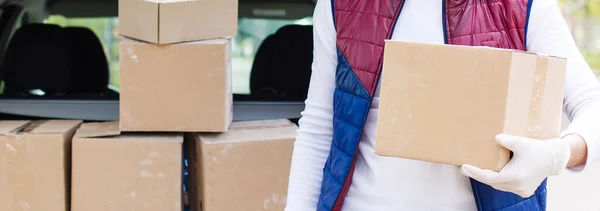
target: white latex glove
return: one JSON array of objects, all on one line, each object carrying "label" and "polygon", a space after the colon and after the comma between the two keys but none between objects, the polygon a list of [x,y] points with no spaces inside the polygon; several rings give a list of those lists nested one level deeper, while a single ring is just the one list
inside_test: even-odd
[{"label": "white latex glove", "polygon": [[531,196],[546,177],[559,174],[566,169],[570,156],[570,148],[567,142],[561,139],[540,140],[514,136],[510,135],[501,134],[495,137],[498,143],[513,152],[513,157],[505,167],[499,172],[481,169],[471,165],[463,165],[461,168],[461,173],[476,180],[489,185],[498,190],[515,193],[524,198]]}]

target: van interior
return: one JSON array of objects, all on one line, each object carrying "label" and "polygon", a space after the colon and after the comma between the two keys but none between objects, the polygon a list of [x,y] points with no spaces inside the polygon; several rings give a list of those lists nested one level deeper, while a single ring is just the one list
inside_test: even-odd
[{"label": "van interior", "polygon": [[[0,3],[0,85],[0,119],[81,119],[87,121],[111,121],[119,119],[119,61],[118,0],[9,0]],[[239,0],[238,17],[238,35],[233,37],[232,62],[234,102],[234,121],[286,118],[297,121],[304,107],[311,71],[312,55],[312,13],[317,0]]]}]

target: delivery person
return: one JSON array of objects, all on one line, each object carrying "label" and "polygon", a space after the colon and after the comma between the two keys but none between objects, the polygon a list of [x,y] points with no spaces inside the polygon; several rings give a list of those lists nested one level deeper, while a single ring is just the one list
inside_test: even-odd
[{"label": "delivery person", "polygon": [[[323,0],[319,0],[314,11],[314,52],[313,71],[305,109],[302,116],[293,155],[286,211],[328,210],[363,211],[431,210],[436,211],[506,211],[545,210],[546,198],[546,177],[558,174],[566,169],[577,172],[584,171],[598,159],[600,147],[600,91],[599,84],[577,48],[555,0]],[[568,58],[566,81],[564,89],[564,110],[572,123],[559,139],[551,140],[538,140],[502,135],[497,136],[498,143],[513,151],[515,156],[501,172],[494,172],[467,165],[460,167],[405,159],[377,156],[374,152],[374,136],[378,111],[379,94],[377,89],[385,39],[430,43],[496,47],[544,53]]]}]

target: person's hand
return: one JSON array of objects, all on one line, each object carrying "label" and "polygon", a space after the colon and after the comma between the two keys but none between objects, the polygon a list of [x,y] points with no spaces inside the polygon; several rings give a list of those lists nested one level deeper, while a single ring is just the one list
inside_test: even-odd
[{"label": "person's hand", "polygon": [[461,168],[461,173],[478,181],[489,185],[498,190],[515,193],[524,198],[531,196],[546,177],[559,174],[566,169],[570,156],[570,148],[567,142],[559,138],[555,139],[543,140],[533,139],[502,134],[495,137],[498,143],[513,152],[513,157],[505,167],[499,172],[488,170],[484,170],[474,166],[465,164]]}]

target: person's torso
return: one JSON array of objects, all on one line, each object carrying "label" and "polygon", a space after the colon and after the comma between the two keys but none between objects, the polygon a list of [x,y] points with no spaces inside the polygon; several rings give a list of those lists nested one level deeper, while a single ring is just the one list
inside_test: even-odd
[{"label": "person's torso", "polygon": [[[345,201],[343,211],[363,211],[414,210],[423,211],[427,210],[444,211],[475,211],[476,207],[469,179],[460,174],[457,166],[446,165],[398,158],[382,157],[374,153],[375,136],[379,102],[379,90],[376,91],[359,145],[359,153],[351,186]],[[442,20],[442,1],[434,0],[407,0],[392,35],[392,40],[397,40],[444,44]]]}]

